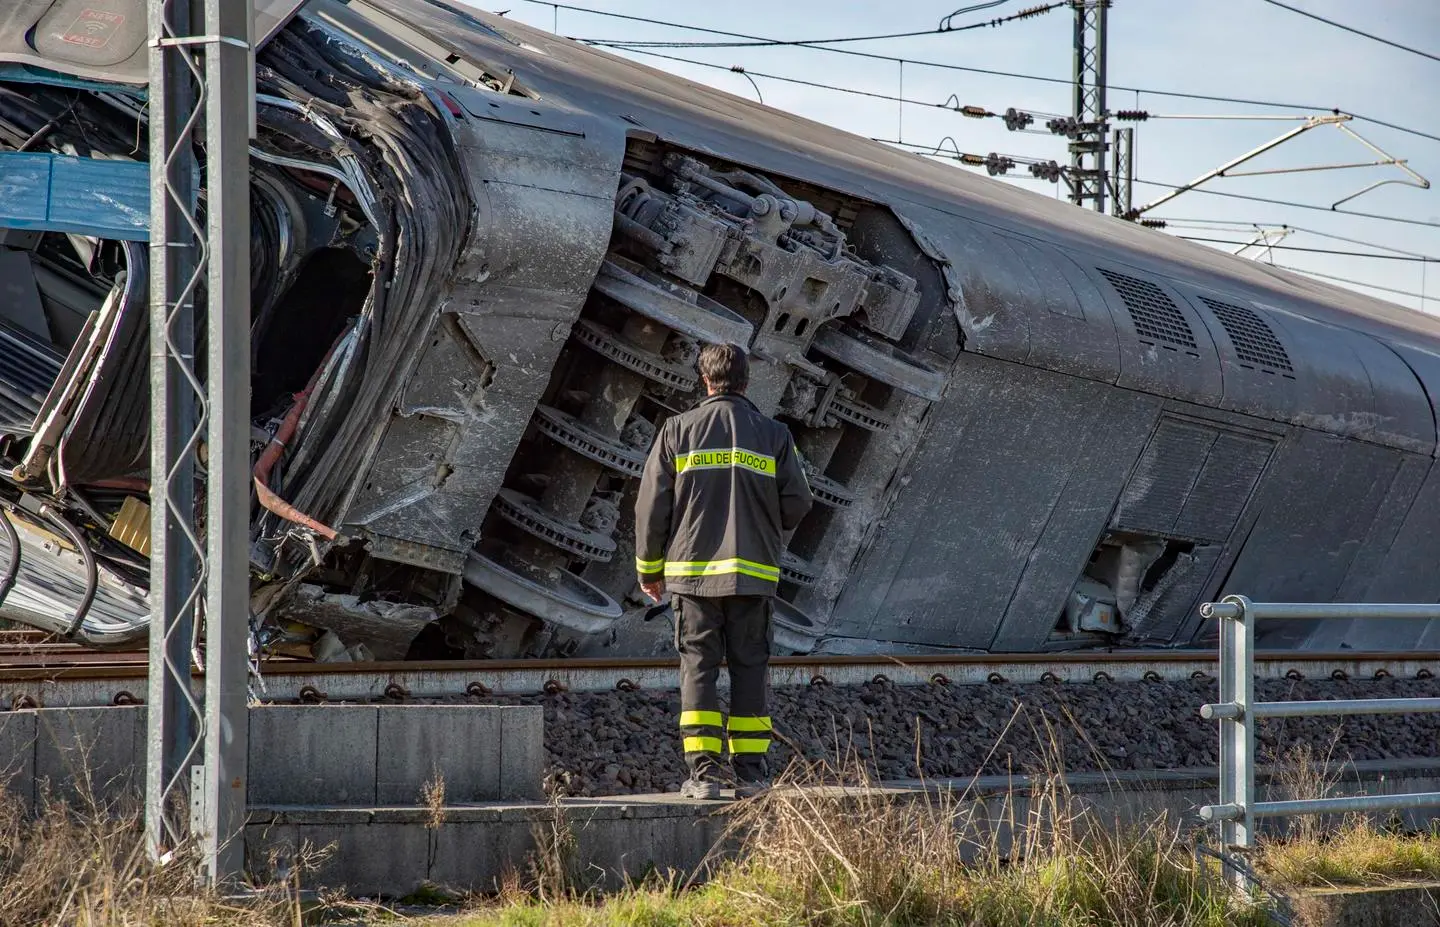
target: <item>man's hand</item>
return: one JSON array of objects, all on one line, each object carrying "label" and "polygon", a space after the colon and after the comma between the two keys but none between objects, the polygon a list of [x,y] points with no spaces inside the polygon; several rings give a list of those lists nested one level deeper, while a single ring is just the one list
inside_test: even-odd
[{"label": "man's hand", "polygon": [[640,586],[643,593],[655,603],[659,604],[665,592],[665,584],[663,580],[651,582],[640,582]]}]

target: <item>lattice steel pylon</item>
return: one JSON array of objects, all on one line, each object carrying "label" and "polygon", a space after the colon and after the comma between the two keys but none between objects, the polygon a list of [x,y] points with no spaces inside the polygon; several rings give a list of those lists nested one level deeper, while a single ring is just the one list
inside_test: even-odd
[{"label": "lattice steel pylon", "polygon": [[[149,5],[150,64],[149,113],[151,176],[151,618],[146,781],[146,836],[151,857],[163,861],[183,845],[199,846],[205,881],[228,881],[242,872],[247,733],[249,453],[249,204],[248,139],[252,133],[253,61],[249,37],[254,19],[250,0],[154,0]],[[197,319],[202,298],[206,310],[203,370],[198,363]],[[195,684],[191,668],[199,660],[203,620],[204,690]],[[205,156],[202,173],[195,152],[202,124]],[[204,479],[203,507],[196,479]]]},{"label": "lattice steel pylon", "polygon": [[1068,179],[1073,203],[1083,206],[1090,202],[1097,211],[1104,212],[1106,208],[1107,171],[1106,156],[1109,145],[1109,128],[1106,107],[1106,70],[1107,12],[1113,0],[1070,0],[1075,14],[1074,43],[1073,116],[1076,126],[1070,145],[1071,165]]}]

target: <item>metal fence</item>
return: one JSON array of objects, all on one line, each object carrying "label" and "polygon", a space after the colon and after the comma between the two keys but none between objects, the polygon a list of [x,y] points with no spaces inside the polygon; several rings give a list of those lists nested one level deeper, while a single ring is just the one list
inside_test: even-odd
[{"label": "metal fence", "polygon": [[1219,703],[1201,706],[1201,717],[1219,721],[1220,750],[1219,773],[1220,802],[1200,808],[1202,819],[1221,823],[1221,846],[1247,848],[1254,845],[1256,819],[1332,813],[1383,811],[1440,807],[1440,792],[1338,797],[1297,800],[1256,802],[1254,744],[1256,723],[1263,718],[1309,717],[1440,712],[1440,698],[1409,698],[1258,702],[1254,695],[1254,641],[1256,621],[1269,619],[1424,620],[1440,618],[1440,604],[1321,604],[1255,603],[1242,596],[1229,596],[1220,602],[1201,605],[1202,617],[1219,619]]}]

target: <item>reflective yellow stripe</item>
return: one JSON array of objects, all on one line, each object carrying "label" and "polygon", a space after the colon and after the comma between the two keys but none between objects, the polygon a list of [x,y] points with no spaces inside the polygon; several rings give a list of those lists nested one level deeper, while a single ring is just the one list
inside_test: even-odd
[{"label": "reflective yellow stripe", "polygon": [[731,716],[728,720],[728,727],[729,731],[748,732],[767,732],[773,730],[772,719],[767,716]]},{"label": "reflective yellow stripe", "polygon": [[776,474],[776,463],[773,457],[737,447],[736,448],[699,450],[677,456],[675,464],[677,475],[691,470],[740,468],[773,478]]},{"label": "reflective yellow stripe", "polygon": [[665,561],[663,557],[655,560],[648,561],[640,559],[637,555],[635,562],[636,568],[639,573],[649,574],[661,572],[665,565]]},{"label": "reflective yellow stripe", "polygon": [[722,714],[718,711],[694,710],[688,710],[681,713],[678,725],[682,727],[697,726],[704,726],[721,727],[723,723]]},{"label": "reflective yellow stripe", "polygon": [[684,737],[683,742],[683,749],[685,753],[701,752],[722,753],[722,743],[720,737]]},{"label": "reflective yellow stripe", "polygon": [[780,577],[780,570],[776,567],[739,558],[733,558],[728,560],[689,562],[666,562],[664,568],[664,575],[668,577],[696,577],[703,576],[741,574],[777,582]]},{"label": "reflective yellow stripe", "polygon": [[771,741],[767,738],[729,738],[729,749],[732,754],[744,754],[763,753],[767,752]]}]

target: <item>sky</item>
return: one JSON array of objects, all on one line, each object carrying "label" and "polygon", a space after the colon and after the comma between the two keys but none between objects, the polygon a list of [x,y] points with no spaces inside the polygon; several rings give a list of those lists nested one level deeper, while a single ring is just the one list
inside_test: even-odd
[{"label": "sky", "polygon": [[[1312,115],[1295,105],[1335,108],[1440,136],[1440,62],[1364,38],[1260,0],[1115,0],[1109,11],[1108,109],[1142,109],[1158,116]],[[908,60],[904,66],[802,47],[653,49],[668,55],[912,100],[909,105],[816,88],[734,73],[612,48],[607,50],[744,97],[782,109],[868,137],[909,142],[984,154],[993,152],[1069,162],[1065,138],[1007,131],[1001,119],[969,119],[939,106],[951,98],[1001,113],[1008,107],[1064,115],[1072,109],[1069,83],[1047,83],[926,67],[926,60],[1069,80],[1073,69],[1073,12],[1067,7],[997,27],[841,45]],[[1331,281],[1422,311],[1440,314],[1440,140],[1422,138],[1358,118],[1346,125],[1432,183],[1430,190],[1391,182],[1339,207],[1414,220],[1408,224],[1189,192],[1145,214],[1168,222],[1167,233],[1240,242],[1252,240],[1255,227],[1296,229],[1279,243],[1292,248],[1382,253],[1380,246],[1435,258],[1434,264],[1285,250],[1247,252],[1268,262],[1358,282]],[[729,0],[725,4],[643,0],[565,0],[570,6],[786,40],[802,40],[934,29],[960,0],[894,0],[885,4],[810,0]],[[1299,121],[1154,119],[1134,125],[1136,179],[1182,184],[1300,125]],[[1286,0],[1289,5],[1440,57],[1440,0]],[[482,0],[471,4],[567,37],[615,41],[728,41],[720,37],[563,8],[534,0]],[[1216,179],[1201,188],[1328,207],[1380,180],[1414,181],[1397,166],[1383,166]],[[1380,156],[1333,126],[1320,126],[1238,168],[1253,171],[1374,161]],[[1274,101],[1280,106],[1256,106],[1183,99],[1117,90],[1122,86]],[[955,25],[984,22],[1036,5],[1039,0],[1003,0],[992,7],[954,17]],[[1033,180],[1023,165],[1005,180],[1047,196],[1064,196],[1064,186]],[[1140,206],[1165,193],[1165,188],[1136,183],[1133,204]]]}]

